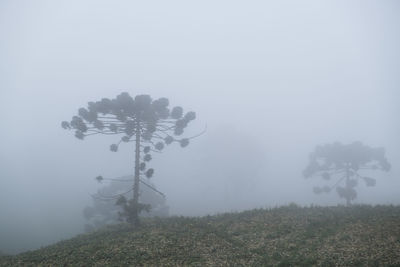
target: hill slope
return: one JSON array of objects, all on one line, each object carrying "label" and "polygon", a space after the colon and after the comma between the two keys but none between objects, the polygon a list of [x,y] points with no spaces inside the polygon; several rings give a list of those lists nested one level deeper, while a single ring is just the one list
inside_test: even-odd
[{"label": "hill slope", "polygon": [[318,207],[302,208],[292,205],[268,210],[263,209],[196,218],[174,217],[163,219],[148,219],[143,222],[143,226],[137,230],[131,229],[129,225],[122,224],[108,227],[102,230],[76,237],[38,250],[0,258],[0,266],[28,265],[55,266],[71,265],[76,266],[100,266],[153,265],[157,266],[172,265],[212,266],[219,265],[289,266],[332,265],[364,265],[376,266],[400,265],[400,207],[390,206]]}]

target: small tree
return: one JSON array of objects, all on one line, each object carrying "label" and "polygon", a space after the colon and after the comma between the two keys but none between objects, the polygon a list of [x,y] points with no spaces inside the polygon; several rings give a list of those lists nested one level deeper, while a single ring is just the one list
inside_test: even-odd
[{"label": "small tree", "polygon": [[[109,180],[109,183],[98,190],[92,197],[92,205],[85,207],[83,211],[83,215],[87,222],[85,226],[85,230],[88,231],[94,230],[107,224],[112,224],[117,223],[122,219],[127,219],[126,216],[120,216],[125,213],[125,208],[127,203],[126,199],[130,197],[131,193],[130,192],[126,193],[126,184],[134,181],[134,175],[129,175],[120,177],[109,179],[106,178],[102,180]],[[153,216],[164,217],[169,215],[169,209],[164,195],[156,189],[155,185],[151,181],[147,181],[140,189],[140,199],[143,204],[151,206],[151,211],[140,215],[142,216],[153,217]],[[115,198],[117,201],[121,205],[115,205]],[[124,197],[124,202],[122,197]]]},{"label": "small tree", "polygon": [[[187,112],[184,116],[182,107],[179,106],[169,109],[169,101],[166,97],[154,100],[148,95],[138,95],[133,99],[128,93],[124,92],[119,95],[115,99],[111,99],[104,98],[100,101],[94,102],[89,102],[87,108],[80,108],[78,111],[78,116],[73,116],[71,122],[63,121],[61,126],[65,129],[74,129],[76,138],[83,140],[87,136],[99,134],[110,135],[123,135],[119,142],[110,146],[110,150],[114,152],[118,151],[119,145],[123,142],[127,143],[132,142],[135,144],[135,164],[133,190],[133,200],[125,202],[127,213],[126,218],[136,226],[139,224],[139,216],[140,210],[147,207],[139,202],[139,188],[140,176],[144,175],[148,178],[152,177],[155,169],[147,168],[146,164],[152,159],[152,152],[160,152],[165,146],[177,141],[181,147],[186,147],[189,143],[189,138],[176,138],[182,135],[189,122],[196,118],[195,112]],[[122,198],[117,204],[124,205]],[[98,176],[100,181],[102,176]]]},{"label": "small tree", "polygon": [[339,196],[346,199],[346,204],[350,205],[352,200],[354,200],[357,196],[355,189],[360,179],[364,181],[367,186],[375,186],[376,180],[372,178],[363,176],[360,173],[364,171],[375,170],[389,171],[391,166],[385,156],[385,152],[384,148],[372,148],[364,145],[360,142],[355,142],[346,146],[337,142],[332,144],[328,144],[316,147],[315,151],[310,154],[310,161],[306,169],[304,170],[303,175],[307,178],[314,176],[318,176],[327,181],[335,178],[335,182],[332,186],[314,187],[313,191],[317,194],[330,191],[335,188]]}]

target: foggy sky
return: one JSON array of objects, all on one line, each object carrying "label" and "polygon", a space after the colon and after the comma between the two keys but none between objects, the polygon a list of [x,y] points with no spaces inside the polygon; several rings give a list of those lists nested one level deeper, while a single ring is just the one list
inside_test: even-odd
[{"label": "foggy sky", "polygon": [[328,195],[313,195],[312,188],[319,180],[305,180],[302,176],[309,154],[318,144],[359,141],[374,147],[384,146],[393,169],[388,173],[376,173],[377,184],[374,188],[358,187],[356,203],[379,204],[400,204],[400,128],[399,124],[400,104],[400,4],[396,1],[117,1],[18,1],[6,0],[0,2],[0,115],[2,126],[0,137],[0,250],[11,253],[39,247],[77,234],[83,230],[82,209],[91,202],[90,195],[99,188],[93,179],[98,175],[112,177],[133,174],[133,147],[122,146],[118,153],[111,153],[108,147],[120,137],[95,136],[82,142],[60,127],[61,121],[68,120],[90,101],[97,101],[104,97],[113,98],[124,90],[132,95],[149,93],[153,98],[168,97],[172,106],[181,105],[186,111],[194,110],[198,117],[189,128],[188,135],[200,133],[207,124],[207,133],[194,140],[187,148],[169,147],[161,154],[156,154],[151,164],[155,169],[154,183],[166,196],[172,215],[200,215],[293,203],[302,204],[335,205],[344,202],[333,192]]}]

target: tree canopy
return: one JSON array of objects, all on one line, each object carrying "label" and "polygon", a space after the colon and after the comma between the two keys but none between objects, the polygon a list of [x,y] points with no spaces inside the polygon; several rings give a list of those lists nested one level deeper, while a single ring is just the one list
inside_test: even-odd
[{"label": "tree canopy", "polygon": [[[183,115],[183,108],[179,106],[173,107],[171,111],[168,107],[170,101],[166,98],[161,98],[154,100],[148,95],[138,95],[133,99],[128,93],[124,92],[119,95],[114,99],[104,98],[96,102],[89,102],[87,108],[79,108],[77,116],[73,116],[71,122],[63,121],[61,126],[65,129],[75,129],[75,136],[79,139],[83,140],[86,136],[98,134],[119,134],[123,135],[119,142],[110,146],[110,150],[116,152],[120,143],[135,141],[135,134],[139,128],[144,143],[150,144],[143,148],[143,152],[148,153],[152,147],[159,151],[163,149],[165,144],[170,144],[175,141],[180,143],[183,148],[189,144],[189,138],[176,139],[172,135],[181,136],[189,122],[196,118],[195,112],[188,112]],[[156,143],[152,140],[157,139]]]},{"label": "tree canopy", "polygon": [[[318,176],[327,182],[332,179],[336,179],[336,183],[331,186],[318,187],[314,187],[314,192],[318,194],[324,192],[328,193],[335,188],[339,196],[346,199],[346,203],[349,204],[357,197],[357,193],[354,188],[356,187],[360,179],[364,181],[367,186],[374,186],[377,181],[373,178],[364,176],[359,173],[372,170],[390,171],[391,166],[386,157],[384,148],[374,148],[364,145],[360,142],[354,142],[348,145],[344,145],[338,142],[334,142],[336,143],[317,146],[314,151],[310,154],[309,163],[303,173],[304,177],[308,178],[314,176]],[[345,186],[341,186],[342,182]]]}]

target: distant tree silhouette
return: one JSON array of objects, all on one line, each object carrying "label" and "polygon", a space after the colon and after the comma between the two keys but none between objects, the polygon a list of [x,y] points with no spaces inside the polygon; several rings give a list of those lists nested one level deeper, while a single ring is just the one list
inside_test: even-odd
[{"label": "distant tree silhouette", "polygon": [[376,180],[372,178],[360,175],[360,172],[371,170],[389,171],[391,167],[385,156],[385,152],[384,148],[372,148],[364,145],[360,142],[356,142],[346,145],[337,142],[332,144],[328,144],[316,147],[315,151],[310,154],[310,162],[302,174],[307,178],[314,176],[318,176],[327,181],[336,180],[332,186],[314,187],[313,191],[317,194],[330,191],[335,188],[339,196],[346,199],[346,204],[350,205],[352,200],[357,197],[357,193],[354,188],[357,186],[359,180],[363,180],[367,186],[375,186]]},{"label": "distant tree silhouette", "polygon": [[[108,224],[118,223],[122,219],[126,218],[126,216],[122,215],[125,211],[126,199],[130,197],[130,192],[126,193],[126,184],[134,180],[134,175],[129,175],[116,178],[109,179],[111,182],[99,189],[96,194],[92,195],[93,204],[92,205],[85,207],[83,211],[84,218],[88,221],[85,227],[85,231],[91,231]],[[145,205],[151,205],[151,210],[139,215],[149,217],[155,216],[162,217],[169,215],[169,208],[166,204],[166,200],[163,194],[154,191],[155,187],[149,180],[146,184],[150,186],[142,186],[140,190],[140,196],[141,202]],[[110,196],[118,196],[117,202],[121,202],[121,197],[125,197],[125,202],[120,205],[115,205],[114,197],[110,199]]]},{"label": "distant tree silhouette", "polygon": [[[148,178],[152,177],[154,173],[154,169],[148,168],[146,164],[152,159],[152,152],[160,152],[165,146],[177,141],[181,147],[186,147],[189,143],[189,139],[194,138],[176,138],[182,135],[189,122],[196,118],[195,112],[188,112],[183,115],[183,108],[179,106],[169,109],[169,101],[166,97],[154,100],[148,95],[138,95],[133,99],[128,93],[124,92],[119,95],[114,99],[110,99],[104,98],[100,101],[94,102],[89,102],[87,108],[79,108],[77,116],[73,116],[71,122],[63,121],[61,126],[65,129],[74,129],[76,138],[83,140],[87,136],[99,134],[110,135],[122,135],[119,142],[110,146],[110,150],[114,152],[118,151],[119,145],[123,142],[127,143],[132,142],[135,144],[135,167],[133,189],[133,199],[124,203],[122,197],[117,200],[119,205],[126,205],[126,219],[137,226],[139,223],[138,213],[147,207],[139,203],[139,188],[140,176],[144,175]],[[98,180],[103,179],[99,175]]]}]

